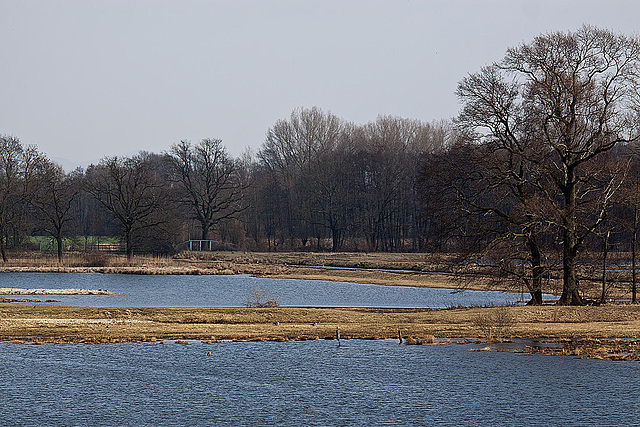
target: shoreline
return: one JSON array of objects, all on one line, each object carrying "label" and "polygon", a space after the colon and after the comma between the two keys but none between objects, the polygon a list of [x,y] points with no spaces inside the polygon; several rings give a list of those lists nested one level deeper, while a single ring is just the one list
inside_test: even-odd
[{"label": "shoreline", "polygon": [[[259,278],[289,279],[300,280],[343,282],[384,286],[394,286],[424,288],[453,289],[481,291],[497,291],[521,294],[522,290],[507,286],[490,286],[482,282],[474,283],[467,283],[462,288],[448,272],[429,272],[398,270],[399,271],[361,268],[336,269],[330,266],[313,266],[269,265],[259,266],[238,264],[224,268],[202,266],[196,267],[169,267],[165,266],[155,267],[124,266],[110,267],[21,266],[0,266],[0,273],[78,273],[101,274],[144,275],[248,275]],[[543,292],[547,294],[558,294],[550,289]],[[10,289],[6,286],[0,289],[0,296],[2,289]]]},{"label": "shoreline", "polygon": [[[100,253],[68,253],[60,264],[56,258],[46,254],[36,253],[22,253],[16,254],[0,266],[0,272],[133,274],[138,275],[230,275],[247,274],[255,277],[346,282],[378,285],[457,289],[464,290],[497,291],[528,294],[524,285],[509,279],[483,276],[481,270],[473,270],[457,276],[454,254],[412,253],[320,252],[262,252],[221,251],[217,252],[182,252],[172,256],[151,256],[139,255],[128,261],[123,255]],[[616,280],[609,279],[607,283],[607,299],[621,301],[631,298],[630,277],[617,275]],[[582,269],[582,296],[590,300],[597,300],[602,293],[601,278],[588,269]],[[562,293],[561,276],[556,276],[544,282],[542,292],[558,296]]]},{"label": "shoreline", "polygon": [[33,288],[29,289],[25,288],[9,287],[0,287],[0,295],[125,295],[122,293],[112,292],[107,290],[97,289],[89,289],[67,288],[62,289],[58,288]]},{"label": "shoreline", "polygon": [[[553,344],[513,350],[532,353],[559,354],[617,360],[640,360],[640,306],[620,303],[584,307],[536,306],[430,309],[280,307],[274,308],[109,308],[38,305],[37,300],[0,298],[0,341],[37,344],[148,342],[174,341],[183,343],[192,340],[208,343],[224,341],[274,341],[335,339],[336,326],[340,328],[341,339],[397,339],[401,336],[405,344],[437,344],[454,343],[463,337],[481,346],[473,351],[506,351],[500,342],[509,339],[537,340]],[[106,258],[101,266],[82,265],[83,259],[67,259],[67,265],[57,265],[49,259],[18,259],[0,267],[0,272],[127,274],[155,275],[220,275],[247,274],[255,277],[335,281],[391,286],[404,286],[486,291],[523,292],[509,283],[478,280],[461,286],[446,269],[446,260],[425,259],[425,254],[388,254],[248,253],[185,253],[175,258],[137,257],[131,262],[116,256]],[[116,294],[105,290],[75,289],[69,290],[23,289],[8,295],[28,295],[83,294]],[[550,281],[542,292],[558,295],[557,282]],[[625,296],[622,289],[611,288],[616,297]]]},{"label": "shoreline", "polygon": [[481,344],[481,348],[473,351],[488,350],[504,351],[499,343],[511,340],[537,340],[555,345],[511,349],[533,353],[560,354],[617,360],[640,360],[640,306],[624,305],[611,305],[599,307],[560,307],[556,306],[432,309],[280,308],[105,308],[48,306],[25,304],[0,304],[0,341],[17,343],[40,344],[116,343],[176,341],[194,340],[209,343],[224,341],[250,341],[335,340],[336,326],[340,328],[341,339],[398,339],[399,333],[405,344],[432,344],[454,343],[463,336],[466,343]]}]

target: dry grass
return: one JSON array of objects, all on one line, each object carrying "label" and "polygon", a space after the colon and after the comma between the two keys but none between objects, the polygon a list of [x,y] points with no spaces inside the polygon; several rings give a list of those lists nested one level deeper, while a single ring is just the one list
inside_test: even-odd
[{"label": "dry grass", "polygon": [[29,256],[11,258],[5,263],[0,266],[0,271],[7,272],[65,272],[69,273],[84,272],[120,274],[162,275],[171,274],[187,275],[224,274],[238,274],[243,272],[236,270],[233,263],[221,261],[198,262],[194,260],[159,256],[137,256],[129,261],[125,256],[101,253],[73,254],[66,254],[62,263],[58,263],[54,256],[46,256],[40,253],[36,253]]},{"label": "dry grass", "polygon": [[440,338],[477,337],[483,335],[475,320],[482,314],[493,315],[503,309],[513,322],[509,329],[509,336],[523,338],[627,338],[640,337],[640,307],[627,305],[603,307],[526,307],[443,309],[345,309],[289,308],[106,308],[64,307],[0,304],[0,341],[51,342],[112,342],[172,339],[194,339],[206,341],[227,340],[273,340],[334,339],[336,325],[340,327],[342,339],[372,339],[397,338],[399,330],[402,336],[429,342],[433,336]]}]

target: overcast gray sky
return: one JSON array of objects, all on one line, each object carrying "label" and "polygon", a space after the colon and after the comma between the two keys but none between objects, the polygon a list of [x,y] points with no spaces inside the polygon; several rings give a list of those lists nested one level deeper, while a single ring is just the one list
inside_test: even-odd
[{"label": "overcast gray sky", "polygon": [[628,34],[637,34],[640,29],[640,2],[633,0],[554,0],[326,1],[283,0],[279,1],[117,1],[50,1],[0,0],[0,134],[16,135],[26,144],[35,144],[51,157],[82,164],[109,155],[129,154],[142,150],[161,152],[182,139],[220,138],[234,156],[248,148],[258,149],[268,128],[278,119],[286,118],[294,108],[316,106],[359,124],[384,114],[427,120],[455,117],[460,107],[454,93],[457,83],[467,74],[501,58],[507,48],[530,40],[538,34],[558,30],[574,30],[585,23]]}]

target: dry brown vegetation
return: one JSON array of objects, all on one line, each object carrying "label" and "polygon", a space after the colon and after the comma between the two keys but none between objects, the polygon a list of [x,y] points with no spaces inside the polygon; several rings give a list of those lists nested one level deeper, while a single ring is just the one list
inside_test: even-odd
[{"label": "dry brown vegetation", "polygon": [[[378,339],[403,337],[405,343],[438,344],[448,339],[464,337],[484,337],[489,341],[499,337],[543,339],[561,343],[560,348],[547,347],[526,349],[526,351],[621,359],[640,359],[640,342],[632,339],[640,336],[640,305],[611,304],[598,307],[566,307],[560,306],[424,309],[245,308],[85,308],[6,304],[14,300],[6,300],[0,307],[0,341],[65,343],[152,342],[166,340],[201,340],[207,342],[226,340],[288,340],[333,339],[338,325],[343,339]],[[378,284],[432,287],[456,287],[445,258],[437,259],[425,254],[307,253],[270,253],[214,252],[210,253],[186,253],[173,257],[135,257],[131,263],[123,257],[111,255],[69,256],[61,266],[53,258],[37,256],[19,258],[5,264],[1,271],[95,272],[141,274],[250,274],[261,276],[347,281]],[[486,282],[478,281],[470,289],[497,289]],[[348,269],[324,269],[315,266],[343,267]]]},{"label": "dry brown vegetation", "polygon": [[398,338],[398,330],[403,337],[424,338],[432,336],[439,338],[478,337],[483,335],[482,326],[477,323],[480,316],[509,316],[508,336],[520,338],[629,338],[640,337],[640,305],[614,305],[602,307],[564,307],[560,306],[430,309],[262,308],[98,308],[0,304],[0,339],[5,341],[56,342],[99,342],[144,341],[151,339],[242,340],[293,340],[333,338],[336,326],[340,327],[343,338],[371,339]]}]

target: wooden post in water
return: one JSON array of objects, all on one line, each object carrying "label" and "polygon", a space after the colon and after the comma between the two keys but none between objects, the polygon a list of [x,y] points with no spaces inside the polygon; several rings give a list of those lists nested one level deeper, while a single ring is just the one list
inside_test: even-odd
[{"label": "wooden post in water", "polygon": [[342,345],[340,343],[340,333],[339,326],[337,326],[336,329],[336,338],[338,342],[338,346]]},{"label": "wooden post in water", "polygon": [[402,338],[400,329],[398,329],[398,334],[399,344],[402,344],[403,340]]}]

